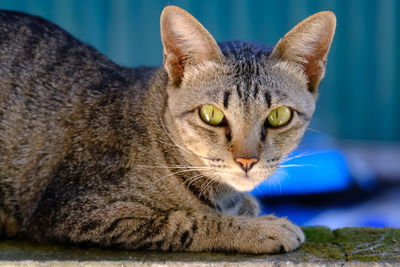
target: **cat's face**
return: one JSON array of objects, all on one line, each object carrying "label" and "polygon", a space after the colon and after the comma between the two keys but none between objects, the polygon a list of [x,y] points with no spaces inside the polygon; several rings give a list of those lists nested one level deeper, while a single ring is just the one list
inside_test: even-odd
[{"label": "cat's face", "polygon": [[[240,73],[238,66],[234,62],[218,63],[208,63],[192,68],[182,80],[180,88],[172,88],[169,92],[169,108],[173,118],[176,134],[183,146],[194,154],[184,153],[190,163],[194,166],[209,167],[201,172],[230,185],[236,189],[242,191],[250,190],[263,180],[272,174],[278,165],[290,151],[292,151],[301,139],[315,107],[315,97],[308,91],[306,82],[304,77],[289,72],[283,63],[273,60],[269,63],[266,58],[264,62],[256,62],[259,73]],[[224,117],[222,125],[212,125],[202,119],[200,112],[203,105],[212,105],[222,112]],[[288,107],[291,112],[289,120],[286,124],[278,127],[271,126],[267,118],[270,113],[280,107]],[[247,170],[234,159],[241,158],[252,159],[258,160]]]},{"label": "cat's face", "polygon": [[[173,50],[169,48],[165,35],[177,35],[178,29],[174,28],[170,33],[164,33],[165,65],[171,79],[168,89],[168,107],[173,126],[169,128],[180,147],[184,147],[183,154],[191,165],[199,168],[200,172],[215,180],[229,185],[240,191],[248,191],[272,174],[286,156],[296,147],[304,133],[315,108],[316,88],[323,75],[323,70],[314,71],[312,75],[319,74],[319,78],[311,82],[311,78],[299,62],[294,62],[282,57],[279,44],[271,54],[264,53],[255,46],[247,43],[233,43],[221,51],[211,40],[207,32],[192,33],[196,31],[180,26],[181,32]],[[193,63],[185,65],[175,58],[182,52],[177,52],[176,47],[185,50],[182,40],[185,35],[189,35],[190,48],[185,60],[196,53],[196,43],[205,40],[199,50],[199,55],[193,58]],[[180,16],[187,20],[193,19],[174,7],[169,16],[175,16],[174,20],[178,20],[179,24],[185,24]],[[198,29],[198,22],[194,20],[194,28]],[[171,21],[167,21],[170,28]],[[317,83],[314,88],[312,82]]]}]

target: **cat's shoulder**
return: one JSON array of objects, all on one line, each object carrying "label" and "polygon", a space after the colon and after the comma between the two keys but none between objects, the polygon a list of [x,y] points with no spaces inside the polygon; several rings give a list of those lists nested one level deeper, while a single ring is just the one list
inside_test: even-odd
[{"label": "cat's shoulder", "polygon": [[[33,15],[26,13],[17,11],[5,10],[0,10],[0,32],[4,34],[18,35],[20,32],[26,36],[30,36],[43,37],[55,35],[63,35],[68,36],[69,34],[64,30],[60,27],[46,19],[39,16]],[[1,41],[5,42],[4,41],[5,36],[3,34]]]}]

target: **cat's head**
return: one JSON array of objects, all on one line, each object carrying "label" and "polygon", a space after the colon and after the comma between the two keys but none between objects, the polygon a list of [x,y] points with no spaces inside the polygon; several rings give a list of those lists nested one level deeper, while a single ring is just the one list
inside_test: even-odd
[{"label": "cat's head", "polygon": [[320,12],[304,20],[283,37],[273,49],[260,45],[243,42],[231,42],[218,44],[203,26],[191,15],[178,7],[168,6],[163,11],[161,17],[161,33],[164,50],[164,66],[169,76],[168,93],[168,111],[171,116],[171,124],[169,128],[175,142],[181,147],[183,154],[188,162],[213,179],[229,185],[240,191],[248,191],[273,173],[280,163],[297,145],[302,137],[314,111],[318,86],[325,73],[327,55],[334,35],[336,20],[332,12]]}]

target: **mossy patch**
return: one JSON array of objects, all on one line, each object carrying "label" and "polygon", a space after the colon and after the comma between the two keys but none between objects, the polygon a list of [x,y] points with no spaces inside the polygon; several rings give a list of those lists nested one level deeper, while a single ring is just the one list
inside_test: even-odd
[{"label": "mossy patch", "polygon": [[347,260],[373,261],[388,260],[396,261],[400,262],[400,230],[391,228],[341,228],[343,229],[334,230],[333,232],[335,236],[335,241],[342,250],[345,258]]},{"label": "mossy patch", "polygon": [[386,228],[345,228],[334,230],[324,227],[305,227],[303,229],[307,238],[307,242],[299,250],[319,258],[326,259],[352,261],[391,261],[400,262],[400,229]]},{"label": "mossy patch", "polygon": [[335,236],[332,230],[327,227],[317,226],[312,227],[304,227],[302,228],[306,236],[306,243],[299,249],[307,254],[308,254],[318,258],[324,259],[337,260],[343,259],[340,248],[334,243]]}]

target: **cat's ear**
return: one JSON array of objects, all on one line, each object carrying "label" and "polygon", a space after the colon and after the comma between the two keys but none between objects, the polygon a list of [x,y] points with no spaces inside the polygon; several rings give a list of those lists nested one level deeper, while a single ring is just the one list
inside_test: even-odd
[{"label": "cat's ear", "polygon": [[288,61],[298,63],[306,75],[308,80],[308,86],[310,91],[315,94],[317,90],[319,83],[323,79],[325,72],[327,57],[335,31],[336,25],[336,18],[333,12],[328,11],[324,11],[315,14],[309,17],[298,24],[281,39],[275,47],[271,55],[273,57]]},{"label": "cat's ear", "polygon": [[173,6],[168,6],[163,9],[160,20],[161,31],[161,35],[164,51],[164,65],[170,78],[174,84],[179,85],[186,68],[191,65],[195,65],[207,61],[217,61],[221,59],[222,54],[215,40],[205,28],[191,15],[179,7]]}]

